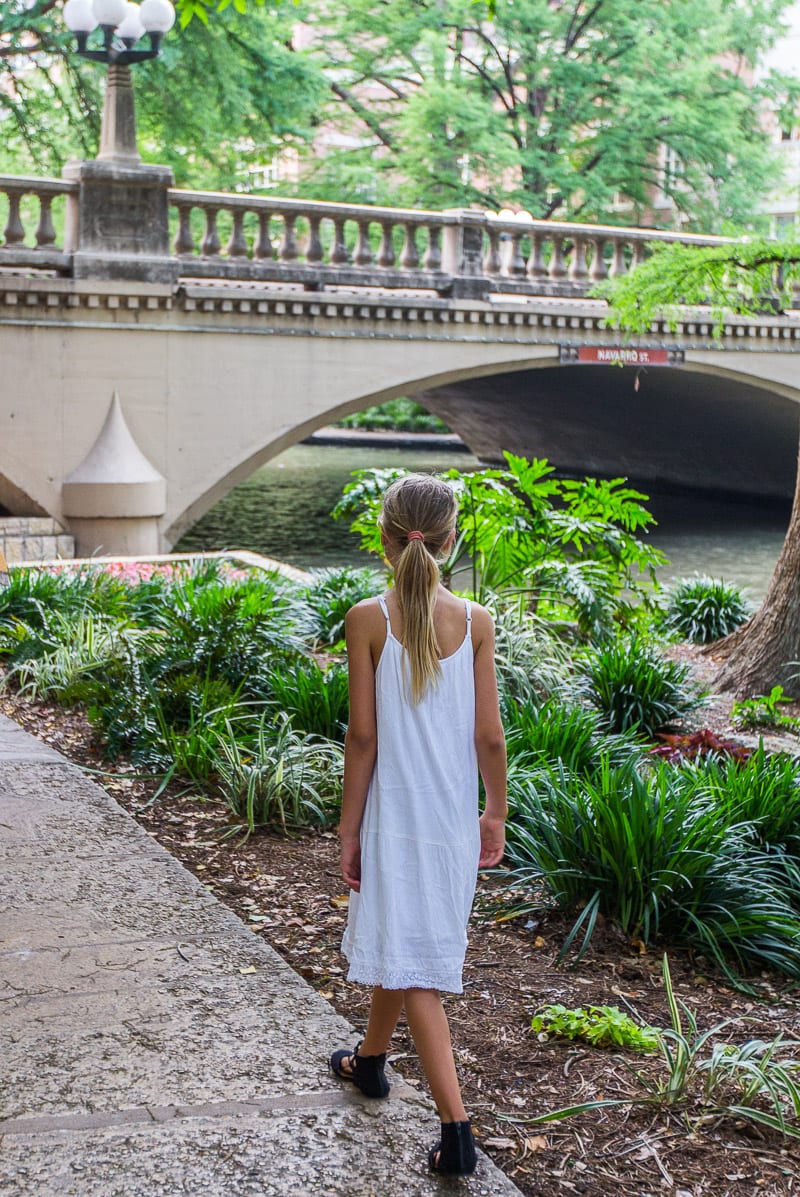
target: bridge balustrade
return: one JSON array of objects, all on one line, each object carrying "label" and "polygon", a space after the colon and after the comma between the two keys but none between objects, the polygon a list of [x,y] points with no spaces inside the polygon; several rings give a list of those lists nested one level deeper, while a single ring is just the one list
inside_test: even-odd
[{"label": "bridge balustrade", "polygon": [[[522,213],[510,218],[476,209],[432,211],[334,203],[293,198],[168,189],[174,235],[173,250],[179,278],[249,282],[285,282],[313,290],[335,287],[434,292],[444,296],[480,298],[492,293],[540,296],[583,296],[604,279],[624,274],[645,258],[654,245],[671,242],[707,246],[720,244],[728,239],[626,227],[535,220]],[[0,196],[5,198],[5,224],[0,253],[0,269],[72,273],[71,247],[58,248],[56,226],[63,223],[61,210],[54,222],[53,203],[68,200],[69,243],[79,222],[80,184],[68,180],[0,175]]]},{"label": "bridge balustrade", "polygon": [[[70,256],[57,246],[57,234],[53,205],[64,197],[76,194],[79,185],[70,181],[53,178],[34,178],[0,175],[0,194],[5,198],[5,222],[0,250],[0,267],[30,267],[34,269],[68,273],[70,266]],[[58,205],[58,223],[63,226],[63,204]]]}]

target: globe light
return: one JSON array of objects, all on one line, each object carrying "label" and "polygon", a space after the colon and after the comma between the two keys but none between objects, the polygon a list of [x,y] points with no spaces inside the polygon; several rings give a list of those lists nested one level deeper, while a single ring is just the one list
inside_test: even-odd
[{"label": "globe light", "polygon": [[67,0],[63,14],[66,25],[73,33],[87,35],[97,27],[98,21],[94,14],[92,0]]},{"label": "globe light", "polygon": [[100,26],[116,28],[125,18],[127,14],[127,0],[94,0],[93,5],[94,15]]},{"label": "globe light", "polygon": [[140,7],[140,14],[145,30],[150,33],[166,34],[172,27],[176,18],[175,7],[167,0],[142,0]]},{"label": "globe light", "polygon": [[125,44],[130,49],[145,33],[145,28],[141,18],[139,5],[129,1],[126,6],[126,14],[116,30],[116,34]]}]

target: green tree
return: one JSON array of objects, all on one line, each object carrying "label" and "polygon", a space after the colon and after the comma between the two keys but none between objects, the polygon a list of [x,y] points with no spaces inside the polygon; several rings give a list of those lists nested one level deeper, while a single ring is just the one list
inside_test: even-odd
[{"label": "green tree", "polygon": [[[644,333],[656,317],[663,316],[673,326],[686,306],[705,305],[713,310],[718,333],[727,313],[757,314],[790,306],[795,289],[800,283],[800,243],[747,239],[706,250],[677,245],[660,250],[629,274],[602,289],[610,302],[609,321],[630,334]],[[768,693],[779,684],[791,694],[800,693],[800,456],[793,507],[783,547],[760,609],[744,624],[707,650],[723,661],[714,683],[718,689],[731,691],[741,698]]]},{"label": "green tree", "polygon": [[731,0],[519,0],[497,0],[491,21],[485,7],[468,0],[316,0],[307,19],[318,29],[317,53],[329,79],[331,95],[325,118],[356,141],[355,148],[323,161],[316,179],[333,188],[338,177],[346,186],[381,198],[391,187],[404,202],[436,206],[477,202],[494,207],[519,204],[538,217],[639,221],[658,191],[706,231],[727,219],[743,221],[752,216],[753,200],[774,183],[775,167],[761,123],[763,101],[781,104],[796,86],[774,75],[754,80],[752,68],[777,35],[789,0],[759,0],[746,6]]},{"label": "green tree", "polygon": [[[295,14],[290,4],[274,11],[252,1],[246,17],[232,7],[207,24],[198,19],[166,36],[159,59],[138,65],[133,72],[140,146],[144,159],[171,164],[179,184],[222,188],[250,183],[249,167],[267,162],[283,147],[309,139],[312,121],[325,85],[309,55],[294,51],[290,35]],[[94,157],[98,147],[102,98],[103,69],[78,57],[56,0],[8,0],[0,9],[0,169],[10,172],[44,171],[56,175],[69,157]]]}]

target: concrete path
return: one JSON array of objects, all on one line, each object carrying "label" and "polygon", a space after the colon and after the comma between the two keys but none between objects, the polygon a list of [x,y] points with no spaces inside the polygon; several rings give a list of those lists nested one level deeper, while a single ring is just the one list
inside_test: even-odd
[{"label": "concrete path", "polygon": [[485,1157],[470,1180],[440,1180],[426,1171],[426,1148],[437,1134],[436,1116],[428,1102],[396,1076],[389,1100],[371,1103],[327,1074],[326,1061],[332,1047],[353,1045],[354,1031],[306,983],[75,766],[4,718],[0,722],[0,1191],[4,1197],[412,1197],[445,1193],[510,1197],[519,1192]]}]

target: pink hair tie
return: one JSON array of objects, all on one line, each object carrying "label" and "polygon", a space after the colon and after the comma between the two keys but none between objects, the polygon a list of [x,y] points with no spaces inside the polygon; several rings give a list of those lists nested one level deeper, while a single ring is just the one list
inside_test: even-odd
[{"label": "pink hair tie", "polygon": [[407,541],[418,540],[425,542],[425,535],[420,531],[416,530],[408,533],[407,537]]}]

